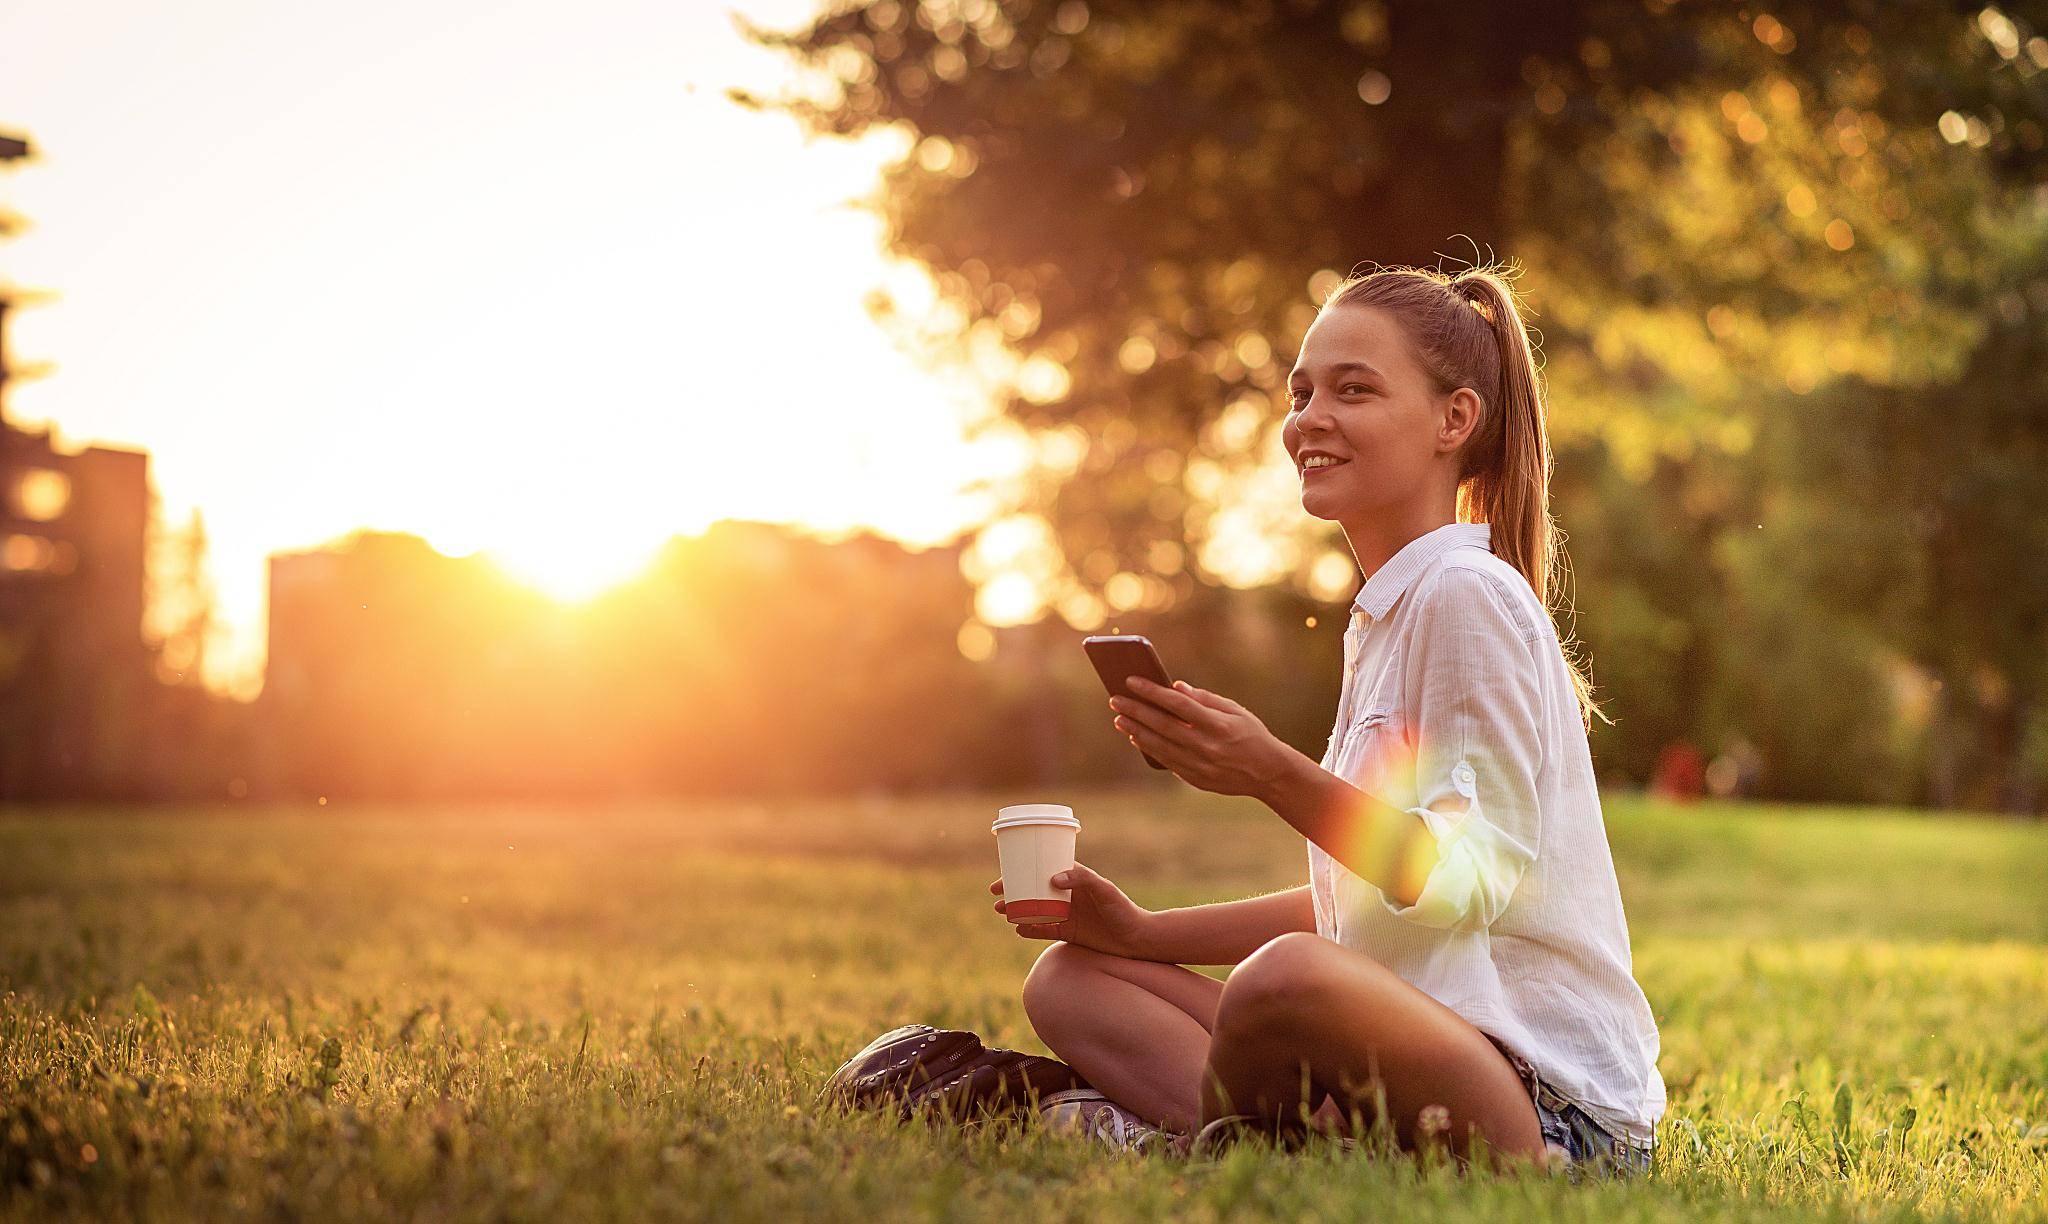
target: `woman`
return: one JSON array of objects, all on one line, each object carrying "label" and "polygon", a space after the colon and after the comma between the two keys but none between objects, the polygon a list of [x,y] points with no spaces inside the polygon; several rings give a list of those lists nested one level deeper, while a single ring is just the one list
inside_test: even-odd
[{"label": "woman", "polygon": [[[1020,937],[1053,940],[1025,981],[1022,1001],[1039,1038],[1105,1098],[1085,1109],[1096,1129],[1137,1143],[1248,1118],[1280,1131],[1382,1116],[1405,1148],[1445,1139],[1462,1155],[1479,1144],[1513,1158],[1564,1157],[1644,1170],[1664,1100],[1654,1019],[1636,980],[1586,738],[1594,708],[1587,680],[1563,652],[1548,612],[1558,538],[1548,510],[1549,455],[1543,390],[1514,292],[1501,272],[1389,269],[1345,281],[1327,300],[1301,344],[1282,436],[1301,479],[1304,510],[1341,526],[1366,579],[1352,610],[1339,719],[1320,764],[1289,748],[1236,701],[1179,682],[1171,689],[1133,682],[1139,700],[1112,699],[1116,725],[1134,744],[1199,789],[1259,798],[1308,840],[1308,883],[1252,899],[1151,913],[1083,864],[1053,882],[1074,889],[1071,920],[1017,928]],[[1181,966],[1234,964],[1224,983]]]}]

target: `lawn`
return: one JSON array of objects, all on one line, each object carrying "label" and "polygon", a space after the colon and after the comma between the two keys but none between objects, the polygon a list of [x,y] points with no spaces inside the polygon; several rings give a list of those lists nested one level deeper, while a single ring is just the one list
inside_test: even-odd
[{"label": "lawn", "polygon": [[525,807],[0,811],[0,1216],[408,1217],[979,1218],[1735,1219],[2048,1218],[2048,827],[1911,814],[1607,801],[1641,978],[1661,1021],[1671,1101],[1654,1178],[1619,1186],[1473,1173],[1314,1149],[1293,1156],[1250,1147],[1204,1162],[1119,1157],[1036,1131],[909,1128],[813,1108],[822,1077],[876,1031],[912,1020],[977,1029],[995,1043],[1036,1049],[1015,994],[1035,950],[988,909],[993,809],[1006,802],[1058,797],[1083,818],[1082,855],[1152,906],[1231,897],[1299,882],[1306,867],[1299,840],[1254,803],[1162,789],[767,803],[672,803],[590,810]]}]

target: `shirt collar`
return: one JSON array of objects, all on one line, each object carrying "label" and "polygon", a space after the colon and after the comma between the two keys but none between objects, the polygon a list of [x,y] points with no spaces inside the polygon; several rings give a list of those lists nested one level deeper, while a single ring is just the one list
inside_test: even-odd
[{"label": "shirt collar", "polygon": [[1376,621],[1385,616],[1394,603],[1426,568],[1446,552],[1462,545],[1472,544],[1491,550],[1490,524],[1481,522],[1442,525],[1408,542],[1365,582],[1354,601],[1354,610]]}]

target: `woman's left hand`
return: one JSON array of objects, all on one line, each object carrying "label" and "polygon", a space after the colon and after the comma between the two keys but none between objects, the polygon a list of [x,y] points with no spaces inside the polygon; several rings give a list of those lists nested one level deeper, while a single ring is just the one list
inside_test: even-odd
[{"label": "woman's left hand", "polygon": [[1137,700],[1114,696],[1109,703],[1118,715],[1113,724],[1138,747],[1194,787],[1220,794],[1262,797],[1283,773],[1291,758],[1301,755],[1270,732],[1260,719],[1235,701],[1177,680],[1171,689],[1134,676],[1127,681]]}]

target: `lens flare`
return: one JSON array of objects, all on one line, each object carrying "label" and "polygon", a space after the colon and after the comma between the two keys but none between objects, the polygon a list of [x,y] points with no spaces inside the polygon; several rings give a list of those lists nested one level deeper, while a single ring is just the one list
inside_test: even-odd
[{"label": "lens flare", "polygon": [[1335,832],[1323,849],[1350,870],[1380,887],[1396,904],[1412,904],[1438,859],[1435,841],[1420,819],[1408,813],[1418,805],[1417,756],[1413,739],[1396,719],[1369,715],[1353,728],[1333,771],[1362,792],[1350,810],[1338,814],[1333,823]]}]

